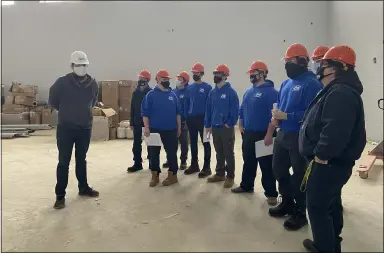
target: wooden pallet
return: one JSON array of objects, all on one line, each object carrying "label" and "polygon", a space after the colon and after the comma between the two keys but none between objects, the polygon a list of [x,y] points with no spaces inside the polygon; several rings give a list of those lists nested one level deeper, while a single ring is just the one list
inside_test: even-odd
[{"label": "wooden pallet", "polygon": [[369,178],[368,177],[369,172],[372,168],[377,158],[378,159],[383,159],[383,163],[384,161],[383,148],[383,141],[381,141],[373,150],[369,151],[367,155],[363,157],[363,161],[361,165],[359,166],[358,170],[360,178],[365,179]]}]

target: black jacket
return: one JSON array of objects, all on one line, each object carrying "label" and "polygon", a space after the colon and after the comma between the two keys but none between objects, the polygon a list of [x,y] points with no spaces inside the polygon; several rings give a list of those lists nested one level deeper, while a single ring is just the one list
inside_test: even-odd
[{"label": "black jacket", "polygon": [[366,144],[366,135],[363,103],[361,97],[363,91],[363,87],[356,72],[352,71],[345,73],[341,76],[333,81],[322,90],[312,102],[305,113],[299,135],[299,149],[302,156],[312,159],[316,156],[322,160],[328,160],[330,164],[335,163],[354,162],[360,158]]},{"label": "black jacket", "polygon": [[[98,97],[98,85],[94,78],[88,75],[83,78],[76,77],[74,73],[71,73],[59,78],[51,87],[49,91],[49,105],[58,111],[58,118],[59,124],[71,128],[84,128],[88,129],[92,128],[92,123],[93,119],[92,112],[92,108],[96,105]],[[78,81],[81,79],[85,80],[82,82]]]},{"label": "black jacket", "polygon": [[130,125],[133,126],[138,126],[143,127],[144,125],[141,114],[141,105],[144,98],[151,89],[149,86],[146,86],[144,90],[141,90],[139,85],[133,93],[131,103],[131,110]]}]

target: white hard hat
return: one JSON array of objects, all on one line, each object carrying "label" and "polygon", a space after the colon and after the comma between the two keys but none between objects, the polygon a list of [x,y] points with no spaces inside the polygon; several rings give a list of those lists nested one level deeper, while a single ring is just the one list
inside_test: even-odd
[{"label": "white hard hat", "polygon": [[89,63],[87,56],[84,52],[80,51],[76,51],[71,54],[70,63],[73,64],[81,65],[85,64],[88,65]]}]

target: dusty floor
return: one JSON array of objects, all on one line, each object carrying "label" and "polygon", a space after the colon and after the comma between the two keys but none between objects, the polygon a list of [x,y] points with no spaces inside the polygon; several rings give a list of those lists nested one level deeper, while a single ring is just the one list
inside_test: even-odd
[{"label": "dusty floor", "polygon": [[[268,207],[261,189],[260,176],[256,178],[256,194],[238,195],[231,194],[229,189],[223,189],[221,184],[207,185],[206,180],[180,174],[178,185],[166,188],[161,186],[154,188],[148,188],[149,173],[147,169],[136,174],[126,174],[126,167],[131,164],[131,141],[126,140],[92,143],[88,155],[88,169],[89,181],[101,194],[99,199],[84,199],[77,196],[77,187],[73,163],[71,165],[70,180],[67,193],[67,208],[60,210],[53,210],[55,175],[57,152],[54,135],[54,131],[43,131],[25,139],[2,140],[2,235],[3,251],[211,251],[303,251],[302,240],[310,236],[310,227],[297,232],[286,232],[282,226],[284,220],[271,218],[267,213]],[[345,208],[345,219],[343,251],[355,251],[364,252],[383,251],[383,179],[382,162],[378,161],[368,180],[361,180],[355,172],[343,191],[343,201]],[[237,136],[236,150],[237,162],[236,184],[240,180],[242,163],[240,147],[240,136]]]}]

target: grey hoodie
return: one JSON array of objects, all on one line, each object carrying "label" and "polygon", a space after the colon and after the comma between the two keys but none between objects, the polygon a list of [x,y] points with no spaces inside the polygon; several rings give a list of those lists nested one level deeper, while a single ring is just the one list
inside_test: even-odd
[{"label": "grey hoodie", "polygon": [[79,77],[75,77],[75,73],[70,73],[62,77],[58,78],[56,82],[51,87],[49,93],[49,105],[58,111],[58,124],[64,126],[71,128],[78,129],[84,128],[88,129],[92,128],[92,119],[93,121],[92,110],[93,106],[97,103],[98,93],[98,85],[95,79],[88,75],[85,77],[85,81],[80,83],[79,81]]}]

